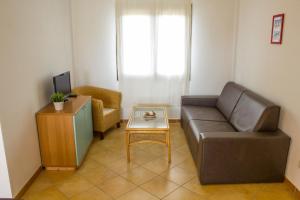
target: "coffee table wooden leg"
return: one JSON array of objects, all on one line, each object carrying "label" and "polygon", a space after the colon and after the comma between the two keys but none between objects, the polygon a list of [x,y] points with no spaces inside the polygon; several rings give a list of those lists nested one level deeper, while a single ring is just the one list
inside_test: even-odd
[{"label": "coffee table wooden leg", "polygon": [[130,148],[129,150],[130,146],[130,136],[129,132],[126,132],[125,136],[126,134],[125,138],[126,137],[125,139],[126,141],[126,145],[127,157],[127,161],[130,162]]},{"label": "coffee table wooden leg", "polygon": [[168,162],[171,163],[171,146],[170,137],[170,133],[168,130],[167,134],[167,138],[168,150]]}]

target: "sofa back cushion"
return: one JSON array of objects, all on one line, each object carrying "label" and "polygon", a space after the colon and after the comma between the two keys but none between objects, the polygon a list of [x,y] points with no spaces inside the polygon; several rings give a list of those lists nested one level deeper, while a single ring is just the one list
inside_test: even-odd
[{"label": "sofa back cushion", "polygon": [[216,107],[222,112],[225,117],[229,120],[236,105],[242,94],[245,90],[245,88],[233,82],[228,82],[223,89],[223,90],[217,101]]},{"label": "sofa back cushion", "polygon": [[250,91],[245,91],[242,95],[237,104],[232,114],[230,121],[233,126],[239,131],[243,132],[262,131],[273,131],[277,130],[279,118],[280,111],[280,107]]}]

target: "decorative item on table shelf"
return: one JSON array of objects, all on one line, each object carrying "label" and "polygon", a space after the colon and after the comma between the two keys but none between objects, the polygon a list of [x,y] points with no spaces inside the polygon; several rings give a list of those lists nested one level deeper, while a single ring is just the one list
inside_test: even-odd
[{"label": "decorative item on table shelf", "polygon": [[54,105],[56,111],[59,111],[63,110],[64,104],[64,94],[60,92],[56,92],[52,94],[50,98]]},{"label": "decorative item on table shelf", "polygon": [[153,111],[147,111],[149,112],[145,112],[144,115],[144,119],[147,120],[155,119],[156,117],[156,113]]}]

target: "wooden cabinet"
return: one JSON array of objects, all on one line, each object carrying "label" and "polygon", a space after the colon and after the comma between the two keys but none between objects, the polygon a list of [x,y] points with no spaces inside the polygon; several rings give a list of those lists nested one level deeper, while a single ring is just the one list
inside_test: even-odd
[{"label": "wooden cabinet", "polygon": [[43,166],[47,169],[76,169],[81,163],[92,141],[93,137],[92,116],[91,97],[83,96],[78,96],[77,98],[73,98],[64,104],[64,110],[59,112],[55,111],[53,104],[50,104],[38,112],[36,116],[42,161]]}]

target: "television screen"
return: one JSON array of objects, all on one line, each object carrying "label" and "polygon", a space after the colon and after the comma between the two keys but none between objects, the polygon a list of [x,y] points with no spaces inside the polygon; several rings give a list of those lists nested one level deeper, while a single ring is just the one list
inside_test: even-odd
[{"label": "television screen", "polygon": [[55,92],[60,92],[64,94],[65,95],[67,95],[71,93],[71,87],[70,76],[70,72],[66,72],[57,76],[53,77],[53,81],[54,87]]}]

